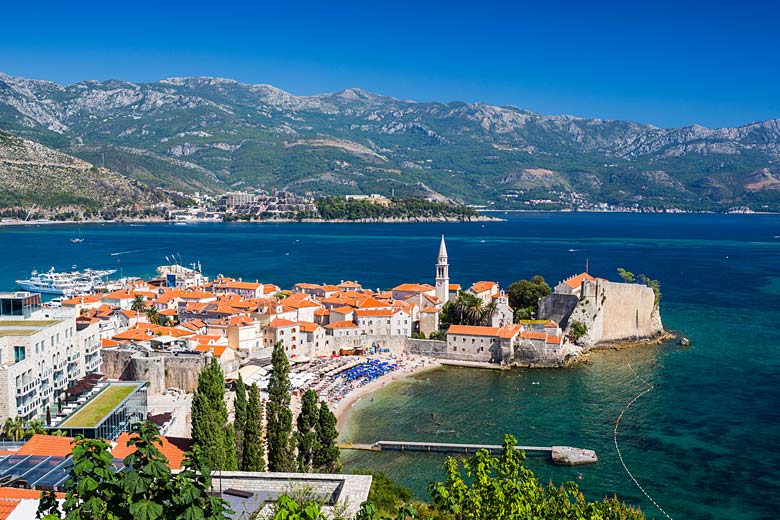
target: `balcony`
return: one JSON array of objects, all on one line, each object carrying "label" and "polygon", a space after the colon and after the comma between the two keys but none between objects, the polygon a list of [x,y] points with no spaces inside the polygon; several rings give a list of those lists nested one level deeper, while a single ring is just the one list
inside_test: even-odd
[{"label": "balcony", "polygon": [[27,416],[32,412],[37,410],[39,406],[39,401],[36,399],[22,405],[17,405],[17,415],[22,416]]},{"label": "balcony", "polygon": [[17,396],[24,396],[28,395],[32,393],[37,389],[38,385],[38,381],[32,381],[17,388]]},{"label": "balcony", "polygon": [[93,343],[95,344],[88,345],[85,347],[85,351],[83,352],[87,355],[91,355],[94,354],[99,351],[100,347],[100,343]]},{"label": "balcony", "polygon": [[81,355],[78,353],[72,353],[67,355],[67,363],[69,364],[76,363]]},{"label": "balcony", "polygon": [[67,362],[67,360],[63,358],[53,364],[53,367],[54,371],[61,371],[66,366]]}]

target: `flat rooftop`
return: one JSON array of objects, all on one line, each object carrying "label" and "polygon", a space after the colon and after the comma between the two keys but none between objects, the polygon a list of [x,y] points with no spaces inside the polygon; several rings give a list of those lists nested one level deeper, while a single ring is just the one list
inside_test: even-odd
[{"label": "flat rooftop", "polygon": [[7,336],[28,336],[61,322],[54,320],[16,320],[0,319],[0,337]]},{"label": "flat rooftop", "polygon": [[78,410],[65,421],[58,426],[65,428],[94,428],[119,404],[139,387],[144,383],[134,383],[132,384],[111,384],[101,391],[86,403],[82,408]]}]

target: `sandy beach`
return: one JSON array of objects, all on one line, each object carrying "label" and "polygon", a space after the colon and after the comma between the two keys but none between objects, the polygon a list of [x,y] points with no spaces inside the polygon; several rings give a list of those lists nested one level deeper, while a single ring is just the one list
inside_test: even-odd
[{"label": "sandy beach", "polygon": [[387,374],[345,395],[343,399],[335,403],[329,403],[332,409],[337,418],[337,428],[340,432],[344,429],[352,410],[353,406],[361,399],[366,397],[376,390],[385,386],[416,374],[442,366],[438,361],[432,358],[420,356],[411,356],[403,359],[406,363],[404,367]]}]

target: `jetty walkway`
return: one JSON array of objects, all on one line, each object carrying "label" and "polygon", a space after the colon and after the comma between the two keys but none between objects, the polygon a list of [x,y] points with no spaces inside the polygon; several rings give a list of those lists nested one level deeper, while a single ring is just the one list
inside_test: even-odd
[{"label": "jetty walkway", "polygon": [[[371,444],[341,443],[336,445],[341,449],[372,451],[406,451],[452,453],[471,453],[481,450],[486,450],[492,454],[499,453],[504,448],[500,445],[471,444],[406,441],[393,441],[381,440]],[[598,459],[595,451],[565,446],[516,446],[515,449],[526,452],[549,453],[553,463],[564,465],[579,465],[596,463]]]}]

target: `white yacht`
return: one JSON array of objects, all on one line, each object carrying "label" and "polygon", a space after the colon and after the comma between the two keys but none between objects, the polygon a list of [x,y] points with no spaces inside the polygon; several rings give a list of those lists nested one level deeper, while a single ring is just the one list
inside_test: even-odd
[{"label": "white yacht", "polygon": [[76,271],[74,266],[72,272],[57,273],[53,267],[48,271],[43,273],[32,271],[30,278],[25,280],[16,280],[17,284],[24,289],[33,292],[66,296],[91,293],[97,285],[103,283],[104,278],[115,272],[115,270],[96,270],[88,269],[81,271]]}]

